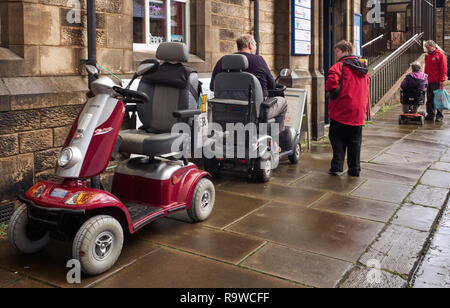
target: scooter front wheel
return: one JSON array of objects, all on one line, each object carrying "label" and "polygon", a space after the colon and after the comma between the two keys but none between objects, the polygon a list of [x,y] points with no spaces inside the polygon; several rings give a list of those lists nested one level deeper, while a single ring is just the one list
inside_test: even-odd
[{"label": "scooter front wheel", "polygon": [[22,204],[13,214],[8,225],[8,240],[11,246],[23,254],[34,254],[44,249],[48,244],[50,237],[50,232],[38,226],[34,226],[29,223],[26,204]]},{"label": "scooter front wheel", "polygon": [[207,219],[210,215],[213,209],[215,201],[215,188],[213,183],[207,178],[202,178],[198,183],[195,190],[191,206],[187,211],[189,217],[195,222],[201,222]]},{"label": "scooter front wheel", "polygon": [[73,258],[79,260],[83,272],[89,275],[97,275],[103,273],[111,268],[115,263],[119,257],[122,249],[124,236],[122,227],[118,221],[111,216],[103,215],[99,215],[87,220],[81,227],[75,237],[72,248]]}]

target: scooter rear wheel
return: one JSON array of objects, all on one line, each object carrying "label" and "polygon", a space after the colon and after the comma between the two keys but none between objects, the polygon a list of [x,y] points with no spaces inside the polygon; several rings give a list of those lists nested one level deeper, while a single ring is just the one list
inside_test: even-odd
[{"label": "scooter rear wheel", "polygon": [[8,240],[11,246],[23,254],[34,254],[44,249],[48,244],[50,237],[50,232],[42,228],[30,225],[27,212],[27,206],[23,203],[13,214],[8,225]]},{"label": "scooter rear wheel", "polygon": [[198,183],[195,189],[191,206],[187,211],[189,217],[195,222],[201,222],[207,219],[210,215],[213,209],[215,201],[215,188],[213,183],[207,178],[202,178]]},{"label": "scooter rear wheel", "polygon": [[301,153],[301,147],[300,143],[296,143],[295,147],[294,152],[292,155],[288,156],[290,162],[294,165],[298,163],[300,159]]},{"label": "scooter rear wheel", "polygon": [[114,265],[121,253],[124,237],[122,227],[118,221],[111,216],[103,215],[99,215],[87,220],[80,228],[75,237],[72,248],[73,258],[80,261],[82,271],[89,275],[97,275],[103,273],[108,270]]}]

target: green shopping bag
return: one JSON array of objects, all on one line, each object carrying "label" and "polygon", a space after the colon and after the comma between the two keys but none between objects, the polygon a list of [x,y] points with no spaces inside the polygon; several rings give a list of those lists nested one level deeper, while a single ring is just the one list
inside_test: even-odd
[{"label": "green shopping bag", "polygon": [[438,110],[450,110],[450,96],[448,92],[445,89],[441,90],[439,89],[434,91],[434,100],[435,108]]}]

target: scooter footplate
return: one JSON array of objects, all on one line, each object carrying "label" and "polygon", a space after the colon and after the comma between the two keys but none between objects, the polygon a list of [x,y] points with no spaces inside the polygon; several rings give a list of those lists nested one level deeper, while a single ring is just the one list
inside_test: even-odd
[{"label": "scooter footplate", "polygon": [[131,217],[133,224],[137,223],[141,219],[161,210],[161,208],[157,207],[147,206],[139,204],[133,203],[128,203],[124,205],[127,207],[127,208]]}]

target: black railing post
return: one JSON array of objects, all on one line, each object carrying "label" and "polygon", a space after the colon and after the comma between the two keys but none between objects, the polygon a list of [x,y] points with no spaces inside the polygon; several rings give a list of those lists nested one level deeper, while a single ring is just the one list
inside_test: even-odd
[{"label": "black railing post", "polygon": [[[87,64],[95,66],[97,65],[96,42],[96,0],[87,0],[87,28],[88,50],[88,60]],[[95,80],[93,75],[89,75],[89,84]]]}]

